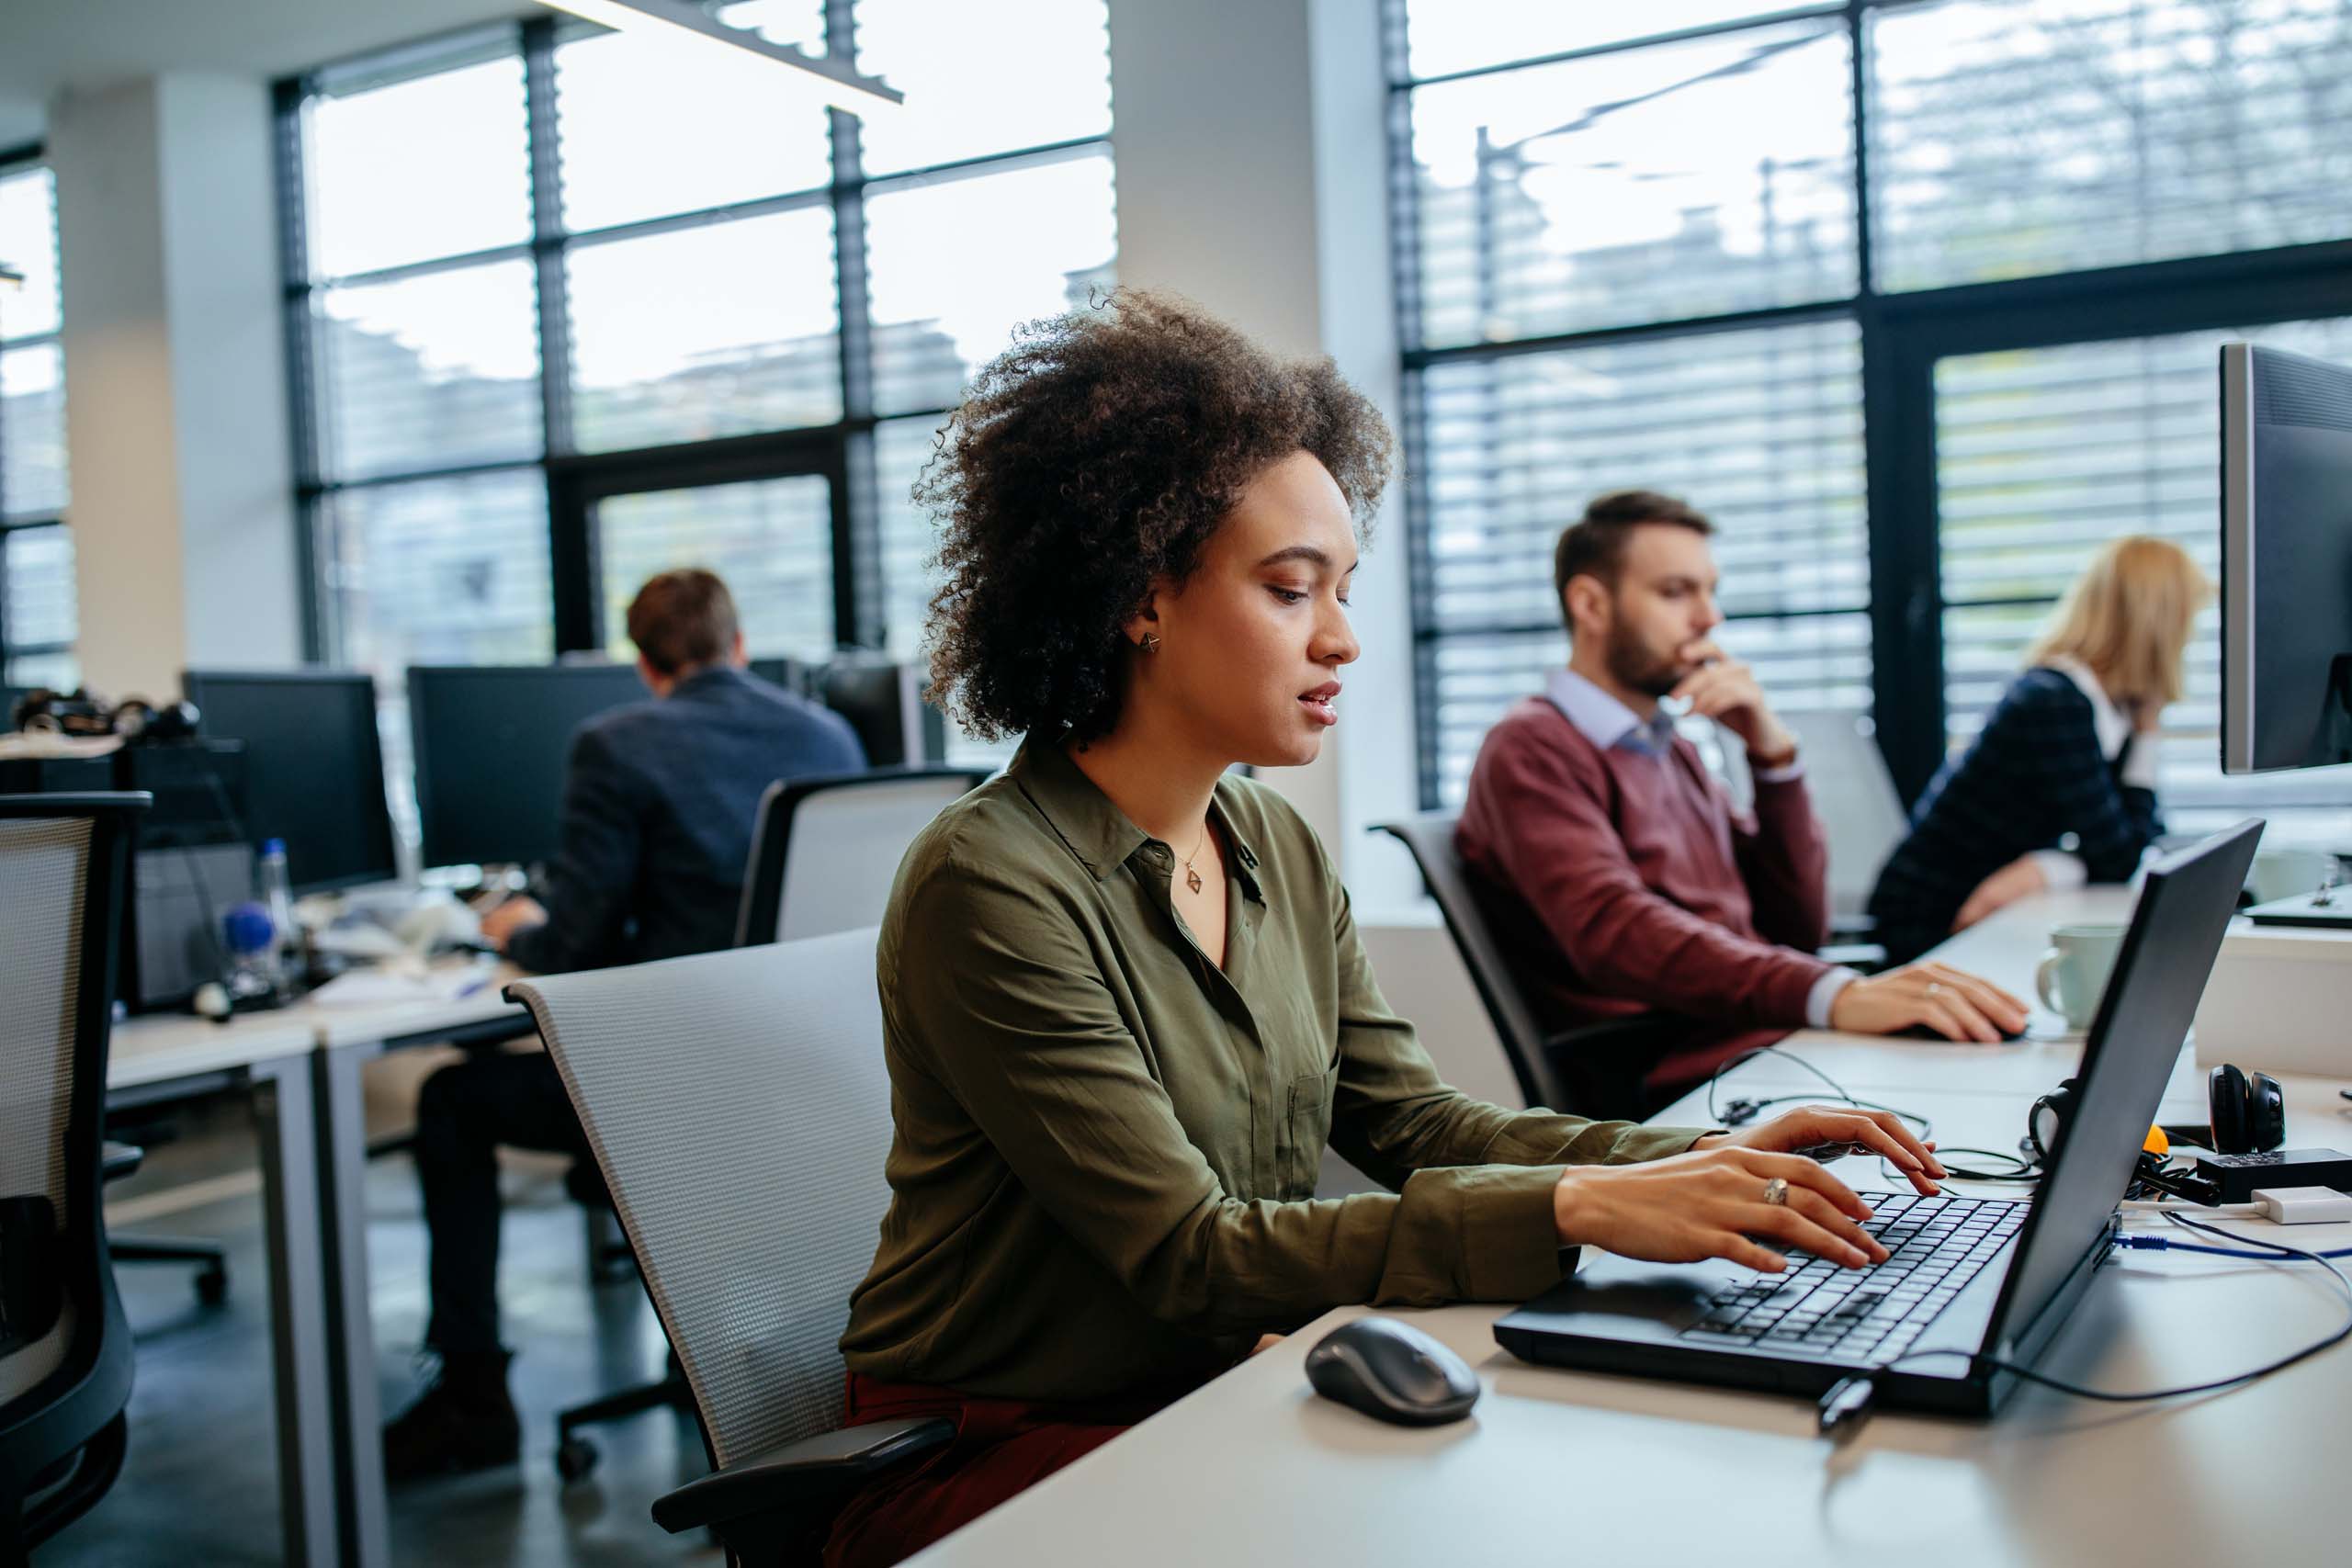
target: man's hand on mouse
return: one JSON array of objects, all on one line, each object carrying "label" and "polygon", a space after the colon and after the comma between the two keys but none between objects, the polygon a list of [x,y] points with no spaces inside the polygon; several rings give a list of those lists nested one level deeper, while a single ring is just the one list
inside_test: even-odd
[{"label": "man's hand on mouse", "polygon": [[1829,1024],[1835,1030],[1879,1036],[1923,1025],[1951,1040],[1993,1043],[2024,1030],[2030,1015],[2025,1002],[1989,982],[1940,963],[1923,961],[1879,975],[1854,979],[1840,988],[1830,1008]]},{"label": "man's hand on mouse", "polygon": [[1685,712],[1716,720],[1740,738],[1751,758],[1766,765],[1782,765],[1793,757],[1798,747],[1793,736],[1772,712],[1749,665],[1730,656],[1711,638],[1699,638],[1677,650],[1679,663],[1696,667],[1668,694]]}]

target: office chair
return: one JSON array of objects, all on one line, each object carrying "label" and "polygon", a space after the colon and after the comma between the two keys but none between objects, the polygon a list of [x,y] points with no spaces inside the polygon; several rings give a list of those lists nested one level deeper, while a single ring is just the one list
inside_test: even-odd
[{"label": "office chair", "polygon": [[760,804],[735,941],[737,946],[793,940],[879,923],[900,861],[914,837],[947,806],[990,775],[986,769],[936,767],[882,770],[780,781],[768,788]]},{"label": "office chair", "polygon": [[[945,1419],[899,1419],[842,1429],[844,1369],[837,1346],[852,1292],[869,1266],[889,1194],[883,1170],[893,1131],[874,966],[876,930],[868,928],[811,939],[517,983],[505,993],[528,1008],[554,1057],[609,1187],[659,1316],[686,1375],[714,1472],[658,1499],[652,1516],[669,1532],[711,1529],[733,1562],[809,1562],[840,1501],[868,1478],[948,1442],[956,1428]],[[692,1040],[692,1051],[649,1051],[662,1039]]]},{"label": "office chair", "polygon": [[93,1507],[120,1472],[132,1373],[132,1345],[112,1279],[98,1194],[107,1050],[133,821],[151,802],[146,794],[0,795],[0,1565],[22,1565],[32,1549]]},{"label": "office chair", "polygon": [[1597,1118],[1645,1115],[1645,1073],[1679,1029],[1676,1021],[1649,1016],[1603,1022],[1548,1035],[1540,1026],[1535,1008],[1511,967],[1453,848],[1457,813],[1432,811],[1372,828],[1393,835],[1410,852],[1492,1022],[1526,1104]]},{"label": "office chair", "polygon": [[[221,1243],[195,1239],[170,1239],[117,1235],[109,1238],[110,1258],[116,1266],[132,1263],[191,1263],[198,1266],[192,1283],[199,1301],[209,1307],[226,1301],[229,1284],[225,1247]],[[143,1163],[144,1150],[108,1138],[102,1144],[101,1170],[103,1182],[109,1184],[136,1172]]]},{"label": "office chair", "polygon": [[[947,768],[891,769],[777,781],[764,792],[758,811],[737,928],[736,946],[759,945],[876,924],[881,918],[899,861],[913,838],[946,806],[989,776],[987,770]],[[663,1379],[630,1386],[559,1411],[556,1465],[566,1483],[582,1479],[597,1463],[597,1450],[578,1435],[579,1429],[662,1407],[691,1408],[693,1395],[673,1350]],[[567,1173],[566,1189],[586,1213],[588,1267],[592,1286],[623,1277],[631,1264],[626,1239],[614,1235],[613,1205],[594,1166],[582,1162]]]}]

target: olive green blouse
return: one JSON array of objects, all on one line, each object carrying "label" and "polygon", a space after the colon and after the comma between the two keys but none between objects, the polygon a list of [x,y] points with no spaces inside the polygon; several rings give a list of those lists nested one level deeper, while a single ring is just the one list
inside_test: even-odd
[{"label": "olive green blouse", "polygon": [[[1226,964],[1211,964],[1173,911],[1170,849],[1134,826],[1058,747],[1033,739],[1004,773],[950,807],[914,842],[900,867],[880,935],[878,972],[896,1131],[886,1170],[894,1193],[869,1275],[854,1293],[842,1348],[852,1371],[982,1395],[1049,1401],[1109,1399],[1202,1377],[1240,1358],[1262,1332],[1292,1329],[1336,1304],[1525,1300],[1556,1282],[1574,1259],[1557,1246],[1551,1192],[1564,1164],[1631,1162],[1681,1152],[1701,1134],[1486,1105],[1442,1083],[1409,1024],[1390,1011],[1373,979],[1343,890],[1317,838],[1275,790],[1228,774],[1217,784],[1212,812],[1229,849]],[[1313,1196],[1326,1144],[1392,1190],[1319,1201]]]}]

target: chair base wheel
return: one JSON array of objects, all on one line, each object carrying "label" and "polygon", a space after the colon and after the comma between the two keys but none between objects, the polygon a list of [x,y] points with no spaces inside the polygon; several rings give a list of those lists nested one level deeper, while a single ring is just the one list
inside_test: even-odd
[{"label": "chair base wheel", "polygon": [[599,1450],[584,1438],[570,1438],[560,1442],[555,1452],[555,1464],[560,1478],[567,1483],[576,1483],[593,1472],[600,1458]]}]

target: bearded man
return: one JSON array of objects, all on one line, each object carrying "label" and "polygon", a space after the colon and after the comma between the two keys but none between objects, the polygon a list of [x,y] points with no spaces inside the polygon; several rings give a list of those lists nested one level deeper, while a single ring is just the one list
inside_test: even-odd
[{"label": "bearded man", "polygon": [[[1456,831],[1456,852],[1548,1036],[1565,1081],[1579,1087],[1581,1114],[1645,1115],[1743,1053],[1804,1026],[1880,1035],[1920,1028],[1951,1040],[1994,1042],[2024,1029],[2026,1005],[1995,986],[1930,960],[1870,977],[1815,956],[1827,931],[1825,841],[1809,800],[1796,739],[1774,715],[1752,671],[1713,640],[1722,620],[1711,521],[1679,500],[1648,491],[1623,491],[1599,496],[1557,541],[1554,580],[1572,652],[1543,694],[1518,702],[1484,740]],[[1684,713],[1713,720],[1746,750],[1756,790],[1752,811],[1739,813],[1675,722]]]}]

